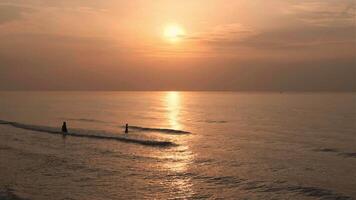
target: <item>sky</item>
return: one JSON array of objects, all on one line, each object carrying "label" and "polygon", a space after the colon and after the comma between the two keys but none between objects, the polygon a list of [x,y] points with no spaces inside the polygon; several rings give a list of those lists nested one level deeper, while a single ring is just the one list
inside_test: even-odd
[{"label": "sky", "polygon": [[234,91],[356,91],[356,1],[352,0],[187,0],[65,0],[58,1],[47,0],[0,0],[0,90],[201,90]]}]

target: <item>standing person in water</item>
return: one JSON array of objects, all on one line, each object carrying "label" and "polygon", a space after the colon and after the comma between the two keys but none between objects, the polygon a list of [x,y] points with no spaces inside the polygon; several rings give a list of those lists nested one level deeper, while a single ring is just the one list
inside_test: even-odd
[{"label": "standing person in water", "polygon": [[66,122],[63,122],[62,128],[62,132],[64,135],[68,132],[66,124]]},{"label": "standing person in water", "polygon": [[125,131],[126,135],[128,132],[128,124],[126,122]]}]

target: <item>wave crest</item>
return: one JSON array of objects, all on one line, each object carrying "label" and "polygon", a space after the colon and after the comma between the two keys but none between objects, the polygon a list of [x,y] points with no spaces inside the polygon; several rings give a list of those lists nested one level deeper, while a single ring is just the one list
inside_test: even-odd
[{"label": "wave crest", "polygon": [[[94,134],[87,134],[71,132],[67,132],[66,136],[78,137],[94,139],[107,140],[111,140],[128,143],[138,144],[148,146],[159,147],[163,147],[176,146],[176,144],[172,142],[168,141],[146,140],[130,138],[117,136],[96,135]],[[24,124],[15,122],[11,122],[2,120],[0,120],[0,124],[7,125],[17,128],[34,131],[38,132],[42,132],[52,134],[62,135],[64,133],[60,131],[59,132],[59,128],[42,126]]]},{"label": "wave crest", "polygon": [[180,130],[171,129],[159,128],[142,127],[138,126],[129,126],[129,129],[134,130],[145,132],[157,132],[171,134],[190,134],[191,132]]}]

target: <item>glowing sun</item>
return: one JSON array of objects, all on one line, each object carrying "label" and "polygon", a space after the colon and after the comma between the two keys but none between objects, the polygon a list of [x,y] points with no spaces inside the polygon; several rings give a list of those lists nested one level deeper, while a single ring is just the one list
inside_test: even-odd
[{"label": "glowing sun", "polygon": [[185,32],[183,28],[178,25],[169,25],[164,28],[164,37],[168,40],[172,42],[174,42],[178,41],[184,37],[185,36]]}]

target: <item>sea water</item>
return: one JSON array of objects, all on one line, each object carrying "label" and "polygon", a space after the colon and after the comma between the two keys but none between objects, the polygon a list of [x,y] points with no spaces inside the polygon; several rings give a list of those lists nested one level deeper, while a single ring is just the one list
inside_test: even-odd
[{"label": "sea water", "polygon": [[[262,93],[220,92],[0,92],[0,199],[81,199],[85,200],[118,199],[320,199],[356,199],[356,93]],[[67,121],[68,135],[60,133],[63,121]],[[129,134],[124,134],[124,127],[127,122],[129,126]]]}]

